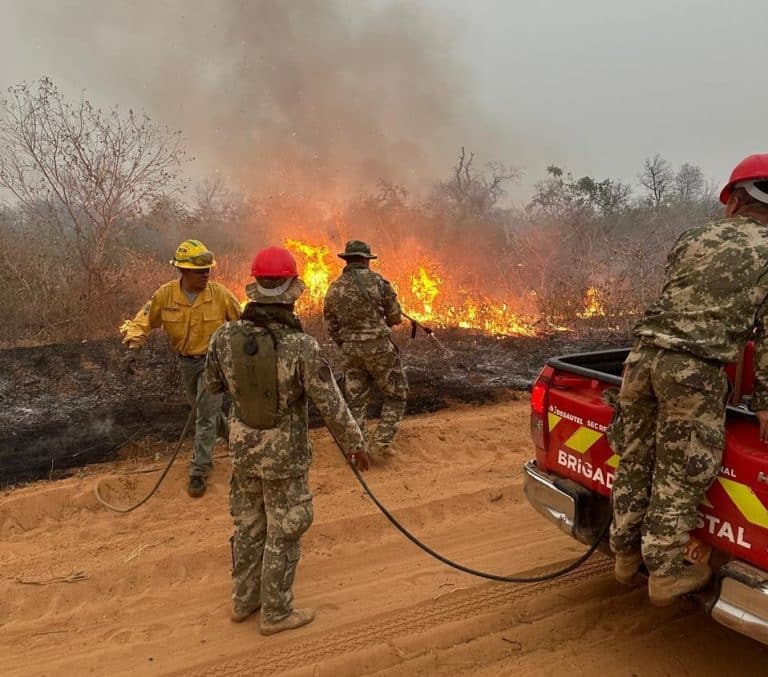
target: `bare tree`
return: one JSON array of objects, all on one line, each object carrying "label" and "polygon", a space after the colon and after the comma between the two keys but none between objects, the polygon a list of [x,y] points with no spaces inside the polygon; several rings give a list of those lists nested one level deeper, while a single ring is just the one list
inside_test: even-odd
[{"label": "bare tree", "polygon": [[124,115],[115,107],[102,111],[84,98],[73,102],[67,101],[51,80],[45,77],[31,88],[26,83],[10,87],[0,99],[0,188],[13,196],[21,209],[52,234],[81,265],[87,276],[85,294],[88,298],[105,287],[104,274],[113,246],[131,227],[137,214],[163,196],[177,191],[184,185],[179,173],[184,156],[180,133],[156,125],[146,116],[129,111]]},{"label": "bare tree", "polygon": [[642,170],[638,176],[640,183],[647,191],[649,201],[656,207],[660,206],[671,191],[674,179],[674,174],[670,165],[667,161],[658,154],[654,154],[653,158],[646,158]]},{"label": "bare tree", "polygon": [[201,221],[225,221],[232,218],[243,200],[232,192],[220,174],[215,174],[204,179],[195,186],[193,210]]},{"label": "bare tree", "polygon": [[705,182],[703,172],[698,166],[688,163],[684,163],[679,168],[675,174],[674,181],[674,191],[677,198],[684,201],[689,202],[701,199],[705,191]]},{"label": "bare tree", "polygon": [[458,162],[453,169],[454,180],[444,185],[450,198],[465,215],[478,216],[484,216],[493,208],[505,192],[506,185],[520,176],[520,172],[516,168],[496,163],[487,164],[485,173],[477,173],[472,166],[474,158],[473,152],[468,155],[462,145]]}]

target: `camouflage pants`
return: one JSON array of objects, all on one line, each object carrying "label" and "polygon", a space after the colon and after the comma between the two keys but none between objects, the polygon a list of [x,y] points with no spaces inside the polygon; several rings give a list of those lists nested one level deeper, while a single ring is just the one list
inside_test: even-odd
[{"label": "camouflage pants", "polygon": [[396,347],[388,337],[364,341],[349,341],[344,343],[341,348],[344,361],[343,367],[345,378],[345,392],[349,407],[363,434],[367,439],[366,415],[373,384],[377,386],[384,398],[380,420],[374,435],[374,444],[385,446],[391,444],[396,434],[398,426],[404,415],[408,391],[407,379]]},{"label": "camouflage pants", "polygon": [[206,389],[204,376],[205,358],[194,359],[181,356],[179,360],[181,377],[186,398],[190,406],[194,406],[201,391],[205,391],[197,407],[193,454],[190,464],[189,473],[191,477],[198,476],[207,477],[213,465],[212,456],[217,436],[228,438],[228,426],[222,410],[223,394],[212,394]]},{"label": "camouflage pants", "polygon": [[725,400],[727,392],[727,382],[723,369],[716,364],[682,353],[638,345],[627,357],[616,417],[608,433],[612,447],[621,458],[614,481],[612,495],[614,517],[610,538],[613,552],[628,553],[641,548],[644,560],[650,571],[665,575],[678,575],[683,565],[683,552],[697,521],[697,508],[718,473],[724,448]]},{"label": "camouflage pants", "polygon": [[233,568],[232,573],[234,606],[242,608],[252,608],[261,603],[263,620],[275,622],[288,616],[293,609],[293,595],[292,588],[300,555],[300,538],[313,522],[312,496],[309,489],[307,473],[292,478],[269,480],[252,476],[241,476],[233,472],[230,487],[230,511],[234,521],[235,529],[232,541]]}]

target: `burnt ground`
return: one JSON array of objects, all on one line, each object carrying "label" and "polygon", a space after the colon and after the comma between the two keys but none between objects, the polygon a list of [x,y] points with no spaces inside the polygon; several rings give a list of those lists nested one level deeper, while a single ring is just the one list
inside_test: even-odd
[{"label": "burnt ground", "polygon": [[[66,475],[70,469],[90,463],[112,460],[128,441],[150,438],[165,441],[176,440],[190,411],[183,398],[177,364],[161,332],[156,332],[141,354],[139,374],[131,378],[119,372],[123,350],[118,340],[109,340],[0,350],[0,486],[28,480]],[[532,337],[494,337],[457,329],[440,331],[440,342],[450,351],[450,355],[422,334],[412,341],[404,331],[397,334],[410,385],[408,414],[430,412],[459,402],[478,403],[497,401],[517,391],[526,390],[548,356],[627,345],[627,336],[608,331],[585,328],[578,333],[568,332]],[[332,344],[324,346],[333,364],[338,366],[338,357]],[[373,401],[370,413],[376,415],[381,402]],[[312,425],[320,425],[319,416],[312,411]]]}]

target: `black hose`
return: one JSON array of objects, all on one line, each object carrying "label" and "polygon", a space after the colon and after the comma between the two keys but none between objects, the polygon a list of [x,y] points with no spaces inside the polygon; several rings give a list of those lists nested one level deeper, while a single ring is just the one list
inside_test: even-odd
[{"label": "black hose", "polygon": [[[612,520],[609,518],[601,529],[595,541],[584,554],[562,569],[537,576],[522,577],[518,576],[506,576],[480,571],[455,562],[435,551],[416,537],[401,524],[377,498],[354,463],[349,462],[341,446],[336,439],[337,445],[352,469],[358,481],[376,506],[395,528],[419,548],[434,558],[450,567],[474,576],[499,582],[523,584],[545,582],[565,575],[573,571],[586,562],[595,552],[608,532]],[[151,490],[139,502],[124,508],[110,504],[100,495],[100,482],[95,485],[94,492],[97,500],[108,509],[120,513],[128,513],[142,506],[156,493],[175,461],[204,391],[201,391],[187,419],[179,440],[169,461]]]},{"label": "black hose", "polygon": [[175,448],[167,464],[153,487],[139,502],[127,507],[121,507],[112,505],[101,496],[100,489],[101,480],[94,486],[94,493],[97,501],[110,510],[119,513],[128,513],[133,511],[145,504],[157,491],[170,470],[177,457],[192,420],[196,412],[205,390],[203,388],[200,392],[191,410]]},{"label": "black hose", "polygon": [[584,554],[564,568],[545,574],[527,577],[515,576],[504,576],[476,570],[451,560],[432,549],[407,530],[387,509],[377,498],[368,485],[355,465],[350,463],[351,468],[364,490],[389,522],[414,544],[429,555],[450,567],[477,577],[507,583],[537,583],[551,580],[570,573],[586,562],[593,555],[608,532],[612,521],[610,517],[600,531],[595,541]]}]

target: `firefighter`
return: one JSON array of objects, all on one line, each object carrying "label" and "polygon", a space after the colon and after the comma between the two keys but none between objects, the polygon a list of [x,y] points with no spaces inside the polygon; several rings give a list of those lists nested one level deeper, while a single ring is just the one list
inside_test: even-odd
[{"label": "firefighter", "polygon": [[384,399],[381,415],[371,447],[371,454],[394,455],[392,445],[398,426],[404,415],[408,391],[408,384],[398,350],[391,338],[391,327],[401,323],[402,316],[396,293],[389,282],[370,268],[370,261],[377,258],[366,243],[352,239],[338,256],[347,262],[342,274],[330,286],[324,302],[324,318],[329,335],[339,347],[342,353],[346,395],[350,408],[364,435],[367,435],[366,414],[373,384],[382,392]]},{"label": "firefighter", "polygon": [[189,470],[188,494],[193,497],[200,497],[206,492],[208,475],[212,468],[212,453],[217,435],[227,437],[226,422],[222,412],[223,396],[210,394],[205,388],[203,374],[208,343],[215,330],[225,322],[239,318],[239,301],[224,285],[209,281],[211,270],[216,264],[213,253],[199,240],[185,240],[177,248],[171,263],[180,272],[180,279],[169,282],[161,286],[132,320],[125,322],[121,328],[124,344],[128,347],[122,367],[130,374],[134,373],[138,354],[151,330],[162,326],[166,331],[172,348],[178,355],[181,376],[187,401],[192,405],[200,398],[197,409],[194,448]]},{"label": "firefighter", "polygon": [[643,560],[650,573],[648,586],[651,602],[660,606],[672,603],[676,597],[704,587],[712,576],[708,564],[686,564],[683,551],[697,522],[697,508],[718,473],[724,449],[725,408],[728,385],[723,364],[735,362],[756,327],[755,382],[751,403],[759,421],[761,441],[768,442],[768,347],[766,343],[766,295],[768,291],[768,154],[749,156],[737,165],[719,197],[725,206],[725,218],[687,230],[679,238],[669,255],[661,294],[633,328],[637,342],[626,359],[616,418],[609,430],[610,442],[621,460],[616,472],[612,496],[614,518],[609,541],[616,558],[615,574],[618,581],[631,585]]},{"label": "firefighter", "polygon": [[251,269],[256,281],[246,288],[249,301],[239,321],[227,322],[213,334],[208,352],[205,382],[215,394],[228,390],[234,399],[230,420],[230,451],[233,467],[230,489],[230,508],[235,527],[232,543],[233,570],[232,620],[240,623],[261,608],[261,634],[269,635],[311,623],[315,613],[310,609],[294,609],[292,587],[300,554],[300,538],[313,521],[312,496],[307,479],[312,454],[308,434],[308,398],[315,404],[331,432],[350,459],[361,471],[368,468],[364,439],[339,390],[330,369],[315,340],[305,333],[293,311],[295,303],[306,287],[298,277],[295,260],[288,250],[271,246],[257,253]]}]

